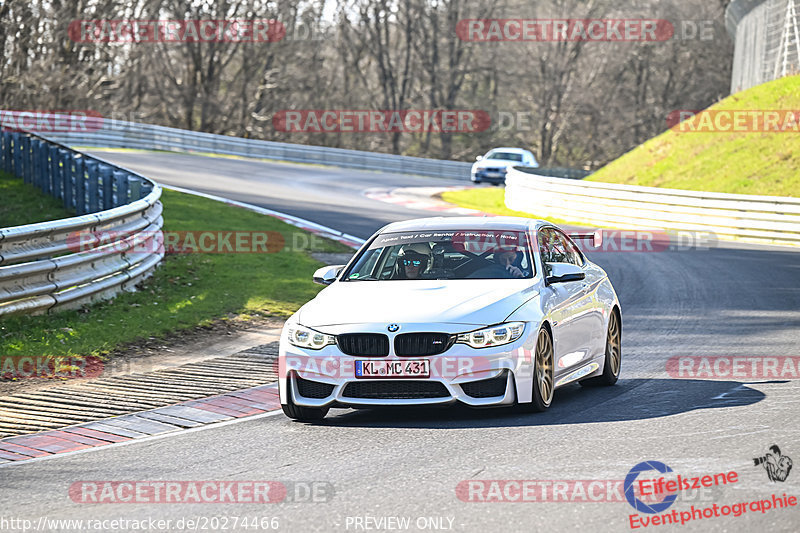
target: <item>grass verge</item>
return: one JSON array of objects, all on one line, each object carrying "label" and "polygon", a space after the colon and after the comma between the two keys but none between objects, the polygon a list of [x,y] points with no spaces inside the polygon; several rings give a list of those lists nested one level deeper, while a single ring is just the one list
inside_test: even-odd
[{"label": "grass verge", "polygon": [[[592,181],[716,192],[800,197],[800,133],[796,131],[761,133],[680,132],[669,130],[643,144],[598,171],[586,180]],[[768,110],[797,111],[800,107],[800,76],[790,76],[749,89],[731,96],[710,107],[708,111],[759,111]],[[696,124],[700,117],[691,119]]]},{"label": "grass verge", "polygon": [[175,254],[168,256],[152,277],[145,281],[137,292],[121,294],[114,299],[77,310],[60,312],[51,315],[7,317],[0,322],[0,355],[49,357],[72,356],[102,356],[127,344],[144,339],[159,338],[171,333],[235,317],[262,316],[287,317],[316,294],[321,287],[312,283],[311,274],[321,265],[309,255],[311,251],[330,252],[348,252],[352,251],[340,243],[316,237],[273,218],[204,198],[166,190],[162,198],[166,231],[274,231],[283,234],[286,247],[278,253]]},{"label": "grass verge", "polygon": [[41,193],[39,189],[33,185],[24,183],[24,181],[0,170],[0,228],[29,224],[64,218],[74,216],[74,213],[64,208],[62,202],[50,196]]}]

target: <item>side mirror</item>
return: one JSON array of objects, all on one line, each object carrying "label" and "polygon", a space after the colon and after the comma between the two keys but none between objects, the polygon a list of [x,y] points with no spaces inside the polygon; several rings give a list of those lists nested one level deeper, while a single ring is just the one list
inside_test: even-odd
[{"label": "side mirror", "polygon": [[481,161],[483,158],[482,154],[475,157],[476,161]]},{"label": "side mirror", "polygon": [[335,265],[333,266],[325,266],[315,271],[313,275],[313,282],[322,285],[331,285],[336,279],[336,278],[344,267],[344,265]]},{"label": "side mirror", "polygon": [[548,286],[555,283],[559,283],[579,281],[585,279],[585,273],[581,267],[568,263],[546,263],[550,273],[545,279],[545,284]]}]

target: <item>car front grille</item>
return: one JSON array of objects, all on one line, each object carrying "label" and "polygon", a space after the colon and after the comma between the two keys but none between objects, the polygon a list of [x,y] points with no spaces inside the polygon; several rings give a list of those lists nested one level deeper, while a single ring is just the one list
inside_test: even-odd
[{"label": "car front grille", "polygon": [[504,372],[497,377],[473,382],[465,383],[460,385],[465,394],[474,398],[485,398],[501,396],[505,394],[507,382],[507,372]]},{"label": "car front grille", "polygon": [[449,393],[443,383],[432,381],[363,381],[350,383],[344,388],[343,397],[367,399],[416,399],[449,397]]},{"label": "car front grille", "polygon": [[456,336],[443,333],[409,333],[397,335],[394,340],[395,354],[399,356],[427,356],[441,354],[450,348],[455,341]]},{"label": "car front grille", "polygon": [[348,355],[367,357],[383,357],[389,355],[389,341],[387,336],[383,334],[361,333],[351,333],[349,334],[342,334],[337,336],[337,347],[344,353]]},{"label": "car front grille", "polygon": [[326,398],[331,395],[335,387],[334,385],[304,379],[299,376],[296,376],[297,390],[300,396],[314,399],[321,399]]}]

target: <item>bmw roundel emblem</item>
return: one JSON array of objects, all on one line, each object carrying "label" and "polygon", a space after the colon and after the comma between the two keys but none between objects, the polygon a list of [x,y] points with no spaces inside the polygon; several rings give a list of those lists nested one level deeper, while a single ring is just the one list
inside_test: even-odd
[{"label": "bmw roundel emblem", "polygon": [[388,331],[391,332],[397,332],[400,328],[401,327],[397,324],[390,324],[387,328]]}]

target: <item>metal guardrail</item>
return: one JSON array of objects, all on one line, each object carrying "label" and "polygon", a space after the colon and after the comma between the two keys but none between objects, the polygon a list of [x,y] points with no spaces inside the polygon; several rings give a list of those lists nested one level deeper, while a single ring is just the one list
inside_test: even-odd
[{"label": "metal guardrail", "polygon": [[725,10],[725,21],[728,32],[735,41],[735,46],[732,70],[731,93],[737,92],[785,76],[800,72],[800,0],[732,0]]},{"label": "metal guardrail", "polygon": [[589,176],[593,172],[579,169],[573,169],[557,167],[545,168],[528,168],[520,167],[519,170],[525,173],[541,176],[581,180]]},{"label": "metal guardrail", "polygon": [[200,152],[262,158],[304,163],[330,165],[348,168],[461,179],[469,179],[471,164],[467,163],[335,148],[248,139],[179,129],[155,125],[115,120],[94,121],[86,131],[66,131],[49,134],[50,138],[75,146],[90,146],[154,150]]},{"label": "metal guardrail", "polygon": [[580,181],[539,176],[535,177],[511,168],[506,179],[505,203],[510,209],[530,213],[542,218],[556,218],[596,226],[627,229],[656,229],[714,233],[718,239],[770,244],[800,246],[800,198],[713,193]]},{"label": "metal guardrail", "polygon": [[62,200],[66,208],[74,210],[80,216],[59,220],[0,229],[0,316],[11,314],[41,314],[51,310],[78,307],[92,301],[109,298],[123,290],[131,290],[140,281],[150,275],[164,254],[161,231],[163,224],[160,186],[145,177],[102,160],[76,151],[54,141],[34,134],[1,130],[0,135],[0,169],[22,178],[47,194]]}]

